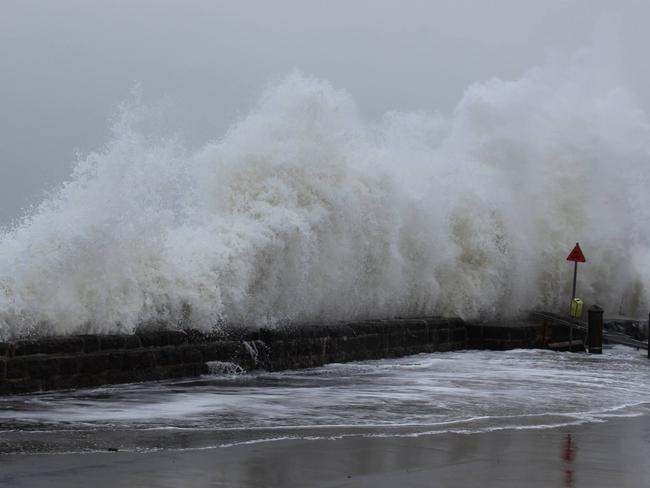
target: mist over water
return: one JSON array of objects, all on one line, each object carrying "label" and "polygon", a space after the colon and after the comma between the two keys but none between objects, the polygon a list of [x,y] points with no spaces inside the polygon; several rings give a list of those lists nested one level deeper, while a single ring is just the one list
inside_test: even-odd
[{"label": "mist over water", "polygon": [[297,72],[269,86],[254,109],[223,136],[198,148],[187,148],[176,138],[158,138],[139,128],[149,115],[136,96],[122,106],[110,140],[99,151],[80,158],[71,179],[27,217],[0,235],[0,338],[31,332],[127,331],[148,320],[180,321],[184,304],[190,304],[192,325],[207,328],[223,322],[252,325],[425,314],[459,315],[466,318],[511,315],[536,307],[558,310],[568,302],[573,267],[563,259],[579,240],[588,260],[580,269],[579,295],[613,312],[646,313],[650,295],[642,280],[650,264],[650,122],[631,92],[605,70],[587,49],[565,60],[552,60],[513,81],[492,79],[469,86],[452,115],[390,112],[378,121],[366,121],[348,92]]}]

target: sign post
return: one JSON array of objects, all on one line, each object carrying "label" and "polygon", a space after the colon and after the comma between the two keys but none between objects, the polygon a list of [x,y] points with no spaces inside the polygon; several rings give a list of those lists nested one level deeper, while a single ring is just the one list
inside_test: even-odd
[{"label": "sign post", "polygon": [[[579,262],[583,263],[587,261],[578,243],[577,243],[566,259],[568,261],[574,261],[574,271],[570,315],[574,318],[580,315],[582,311],[582,300],[576,300],[577,271]],[[571,350],[573,337],[573,328],[571,325],[569,333],[569,350]]]},{"label": "sign post", "polygon": [[586,260],[578,242],[575,246],[569,255],[565,260],[574,262],[574,274],[573,281],[572,298],[572,302],[576,297],[577,272],[578,262],[585,263]]}]

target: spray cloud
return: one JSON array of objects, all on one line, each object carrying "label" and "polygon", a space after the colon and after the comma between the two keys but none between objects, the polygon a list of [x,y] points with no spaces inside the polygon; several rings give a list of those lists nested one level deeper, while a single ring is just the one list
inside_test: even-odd
[{"label": "spray cloud", "polygon": [[512,82],[495,79],[469,86],[452,115],[388,112],[379,122],[364,121],[350,95],[324,81],[294,73],[268,88],[253,111],[219,139],[191,151],[173,138],[155,140],[135,127],[145,110],[136,100],[123,106],[109,143],[101,150],[80,158],[69,181],[20,223],[0,234],[0,336],[6,338],[31,331],[56,332],[130,330],[144,320],[178,321],[185,304],[190,304],[194,326],[208,328],[217,323],[270,324],[416,314],[452,314],[467,317],[509,315],[536,307],[555,309],[566,305],[572,270],[563,258],[579,239],[589,262],[582,269],[579,296],[613,310],[644,311],[650,297],[642,280],[650,264],[650,210],[649,191],[650,123],[630,92],[620,85],[595,76],[595,59],[585,50],[565,62],[555,59]]}]

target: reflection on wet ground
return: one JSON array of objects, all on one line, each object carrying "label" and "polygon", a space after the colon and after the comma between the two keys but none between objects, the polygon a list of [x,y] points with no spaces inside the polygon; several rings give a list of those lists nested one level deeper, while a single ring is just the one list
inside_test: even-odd
[{"label": "reflection on wet ground", "polygon": [[572,464],[574,460],[576,451],[576,447],[573,441],[572,435],[569,433],[567,433],[563,443],[562,458],[565,463],[564,472],[564,481],[565,486],[570,488],[574,486],[574,470]]}]

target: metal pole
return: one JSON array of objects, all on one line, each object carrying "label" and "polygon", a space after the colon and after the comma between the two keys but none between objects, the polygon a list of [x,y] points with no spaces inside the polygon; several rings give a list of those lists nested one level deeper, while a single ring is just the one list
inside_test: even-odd
[{"label": "metal pole", "polygon": [[572,303],[575,298],[576,296],[577,272],[578,263],[576,260],[574,263],[574,275],[573,280],[572,299]]},{"label": "metal pole", "polygon": [[[574,272],[573,283],[571,305],[573,304],[573,300],[575,299],[576,295],[577,274],[578,262],[574,260]],[[573,335],[573,324],[571,324],[569,331],[569,351],[573,350],[572,349]]]},{"label": "metal pole", "polygon": [[650,360],[650,315],[649,313],[649,318],[647,331],[648,341],[648,357]]}]

